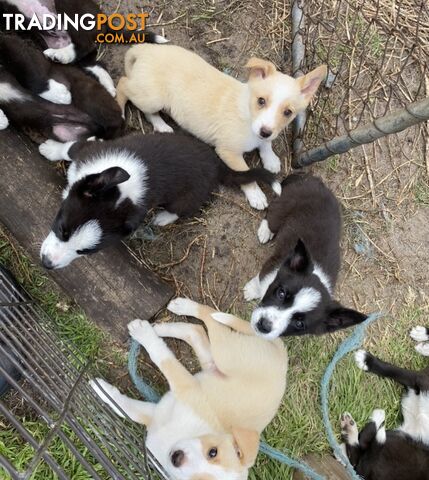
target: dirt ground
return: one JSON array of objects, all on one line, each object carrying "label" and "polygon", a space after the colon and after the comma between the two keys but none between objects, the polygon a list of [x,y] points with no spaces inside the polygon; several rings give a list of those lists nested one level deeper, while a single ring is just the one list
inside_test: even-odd
[{"label": "dirt ground", "polygon": [[[428,174],[426,170],[425,147],[427,136],[422,125],[341,156],[312,167],[313,172],[322,176],[343,203],[344,227],[342,272],[336,294],[344,303],[369,312],[376,310],[395,311],[410,288],[423,297],[428,294],[429,274],[425,261],[429,252],[429,235],[427,190]],[[217,308],[245,313],[250,307],[243,301],[242,288],[248,279],[254,276],[272,248],[272,244],[261,246],[257,241],[256,230],[264,214],[251,209],[240,192],[222,188],[198,218],[153,230],[154,240],[132,239],[130,245],[148,266],[176,285],[177,293],[212,304]],[[242,66],[251,55],[259,55],[274,61],[284,72],[290,72],[290,5],[280,2],[189,2],[158,2],[150,10],[149,28],[165,35],[172,43],[191,49],[223,71],[244,79]],[[101,55],[116,81],[121,75],[125,46],[108,46]],[[284,161],[282,176],[290,171],[290,152],[285,134],[275,142],[275,149]],[[151,132],[151,128],[133,106],[128,111],[129,128]],[[124,13],[135,10],[135,2],[103,1],[103,8],[109,12],[117,10]],[[257,165],[257,155],[253,153],[251,163]],[[147,232],[141,230],[136,236],[147,236]],[[148,11],[147,4],[141,3],[142,10]]]}]

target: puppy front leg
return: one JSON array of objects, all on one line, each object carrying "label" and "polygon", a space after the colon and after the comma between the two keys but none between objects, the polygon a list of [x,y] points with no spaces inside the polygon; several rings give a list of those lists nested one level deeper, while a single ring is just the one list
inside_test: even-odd
[{"label": "puppy front leg", "polygon": [[273,152],[271,142],[265,141],[260,145],[259,150],[260,156],[265,169],[273,173],[279,173],[281,169],[281,163],[279,157]]},{"label": "puppy front leg", "polygon": [[172,133],[174,132],[173,128],[168,125],[162,118],[159,113],[146,113],[145,111],[145,116],[148,121],[152,124],[155,132],[164,133]]},{"label": "puppy front leg", "polygon": [[63,160],[71,162],[76,159],[79,154],[80,150],[88,145],[87,141],[96,141],[95,137],[86,140],[78,141],[72,141],[63,143],[55,140],[49,139],[39,145],[39,153],[46,158],[51,161],[59,161]]},{"label": "puppy front leg", "polygon": [[244,298],[248,301],[259,299],[263,298],[269,287],[276,277],[279,269],[279,260],[274,256],[268,259],[263,266],[259,274],[254,277],[245,285],[243,290]]},{"label": "puppy front leg", "polygon": [[141,401],[133,399],[121,393],[117,388],[100,378],[98,378],[89,382],[91,387],[104,403],[105,403],[120,417],[124,418],[122,411],[133,421],[147,426],[150,424],[155,408],[155,404],[148,402]]},{"label": "puppy front leg", "polygon": [[[250,205],[254,208],[260,210],[266,209],[268,205],[267,198],[256,182],[252,182],[241,186],[241,188],[245,194]],[[249,169],[243,157],[242,153],[238,153],[230,150],[220,148],[215,150],[219,156],[227,166],[236,171],[245,171]]]},{"label": "puppy front leg", "polygon": [[0,108],[0,130],[2,130],[6,129],[9,125],[9,121],[5,113]]},{"label": "puppy front leg", "polygon": [[198,382],[191,373],[186,370],[184,366],[180,363],[165,343],[156,333],[154,329],[148,322],[136,319],[128,324],[128,329],[131,337],[141,344],[147,351],[152,361],[156,364],[168,381],[171,391],[178,394],[189,389],[198,386]]}]

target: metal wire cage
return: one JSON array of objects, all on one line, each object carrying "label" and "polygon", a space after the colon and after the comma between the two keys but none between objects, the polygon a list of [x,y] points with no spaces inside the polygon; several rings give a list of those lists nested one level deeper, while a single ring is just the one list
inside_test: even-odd
[{"label": "metal wire cage", "polygon": [[[12,445],[5,445],[0,436],[0,478],[27,479],[69,479],[157,479],[168,478],[145,447],[145,428],[130,422],[126,423],[101,402],[89,385],[91,364],[73,346],[63,341],[55,334],[52,323],[23,290],[9,272],[0,265],[0,430],[13,432]],[[11,448],[30,449],[31,454],[17,464],[12,464],[6,453]],[[52,447],[61,444],[61,449]]]},{"label": "metal wire cage", "polygon": [[[292,0],[292,51],[294,75],[307,71],[323,63],[328,64],[329,74],[325,88],[320,91],[306,119],[302,119],[295,133],[295,157],[305,152],[307,164],[320,160],[318,148],[321,144],[342,136],[351,136],[351,147],[364,143],[353,137],[353,132],[360,127],[367,143],[374,140],[371,121],[393,113],[392,124],[403,123],[403,128],[411,126],[417,121],[402,121],[401,111],[415,113],[409,105],[429,97],[429,5],[427,0]],[[396,145],[378,143],[377,147],[391,158],[398,154],[391,152],[395,149],[404,155],[410,155],[411,146],[419,142],[421,135],[420,128],[407,131],[408,139],[405,143],[402,137],[396,137]],[[429,118],[427,102],[414,117],[421,122]],[[380,136],[395,132],[394,125],[380,130]],[[342,152],[328,147],[323,157]]]}]

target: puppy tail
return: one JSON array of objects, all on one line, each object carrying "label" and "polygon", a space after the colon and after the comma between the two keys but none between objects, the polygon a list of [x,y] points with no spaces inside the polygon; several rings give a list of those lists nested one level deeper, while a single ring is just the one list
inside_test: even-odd
[{"label": "puppy tail", "polygon": [[255,182],[267,184],[272,187],[276,194],[281,195],[281,186],[276,180],[274,174],[263,168],[255,168],[244,171],[236,171],[231,169],[222,162],[221,171],[221,176],[220,183],[227,186],[234,187],[238,187],[242,185]]}]

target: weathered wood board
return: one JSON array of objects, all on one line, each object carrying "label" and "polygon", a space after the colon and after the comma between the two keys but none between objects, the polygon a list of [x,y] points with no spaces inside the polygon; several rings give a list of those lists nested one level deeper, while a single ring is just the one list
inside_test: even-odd
[{"label": "weathered wood board", "polygon": [[[135,318],[149,319],[164,307],[173,294],[172,288],[147,269],[129,254],[124,245],[119,245],[90,256],[80,258],[64,269],[50,272],[52,277],[62,289],[80,305],[89,317],[102,328],[110,332],[115,339],[124,340],[128,337],[126,326],[129,321]],[[40,156],[35,145],[26,137],[10,130],[0,132],[0,221],[10,232],[31,257],[38,263],[41,242],[49,232],[53,220],[61,202],[61,191],[66,181],[56,171],[54,166]]]},{"label": "weathered wood board", "polygon": [[[346,470],[334,457],[330,456],[309,455],[303,458],[303,460],[318,473],[322,476],[328,480],[349,480],[350,478]],[[293,476],[293,480],[303,480],[308,479],[302,472],[296,471]]]}]

